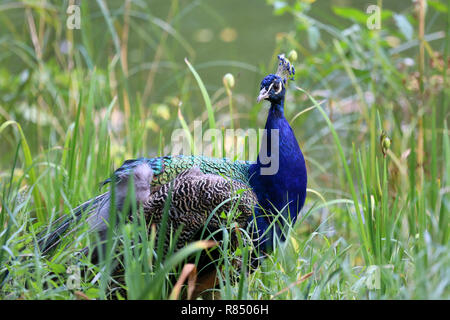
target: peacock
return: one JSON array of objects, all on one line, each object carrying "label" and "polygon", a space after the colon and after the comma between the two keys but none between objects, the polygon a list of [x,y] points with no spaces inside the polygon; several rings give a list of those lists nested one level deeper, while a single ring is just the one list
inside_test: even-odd
[{"label": "peacock", "polygon": [[[147,222],[160,226],[166,201],[170,193],[170,205],[168,221],[170,228],[181,230],[175,247],[179,248],[199,238],[205,225],[210,232],[220,228],[222,218],[218,212],[229,212],[231,207],[236,206],[239,213],[235,220],[239,227],[249,229],[253,243],[260,252],[268,252],[272,249],[275,237],[285,239],[286,232],[282,229],[294,223],[305,202],[307,183],[307,172],[303,155],[293,131],[284,115],[284,106],[288,80],[293,80],[295,72],[294,66],[282,55],[278,55],[277,73],[267,75],[261,82],[257,102],[268,100],[270,104],[261,148],[255,162],[187,155],[166,156],[151,158],[140,158],[125,161],[104,183],[111,186],[109,191],[86,202],[74,210],[74,214],[58,225],[54,231],[42,237],[39,241],[40,248],[45,253],[53,249],[77,222],[87,223],[90,229],[99,233],[101,238],[105,238],[108,227],[112,190],[114,186],[114,205],[121,211],[130,186],[129,179],[133,179],[136,201],[144,214]],[[222,204],[221,210],[213,210]],[[208,217],[215,211],[215,215]]]}]

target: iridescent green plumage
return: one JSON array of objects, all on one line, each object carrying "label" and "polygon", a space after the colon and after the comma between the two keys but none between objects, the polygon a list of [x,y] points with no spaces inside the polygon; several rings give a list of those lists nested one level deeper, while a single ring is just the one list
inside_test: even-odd
[{"label": "iridescent green plumage", "polygon": [[[141,158],[133,160],[127,160],[120,168],[116,170],[114,174],[118,180],[124,175],[128,175],[136,166],[142,163],[148,163],[153,171],[154,176],[151,184],[152,186],[163,185],[173,180],[179,174],[193,167],[198,167],[204,174],[213,174],[222,175],[233,180],[239,181],[248,185],[248,169],[251,163],[247,161],[235,161],[225,158],[212,158],[204,156],[192,156],[178,155],[176,156],[168,156],[153,158]],[[105,182],[111,182],[110,178]]]}]

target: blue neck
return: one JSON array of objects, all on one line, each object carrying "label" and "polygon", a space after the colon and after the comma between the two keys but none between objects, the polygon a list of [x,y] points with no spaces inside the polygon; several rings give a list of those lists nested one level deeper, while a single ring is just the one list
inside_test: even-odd
[{"label": "blue neck", "polygon": [[[267,133],[267,156],[273,160],[278,157],[278,169],[272,174],[264,174],[263,171],[269,167],[276,168],[274,163],[264,164],[264,153],[261,149],[256,163],[251,165],[249,170],[250,176],[250,183],[258,198],[258,202],[262,209],[258,209],[256,215],[256,223],[259,235],[262,236],[278,213],[281,212],[283,216],[278,218],[276,225],[277,233],[284,239],[283,233],[281,230],[288,220],[294,223],[300,210],[303,206],[306,196],[307,174],[303,155],[292,130],[284,115],[284,95],[279,101],[272,101],[265,128]],[[265,242],[263,248],[270,248],[273,231],[270,231],[264,238]],[[275,139],[273,129],[278,130],[279,139],[279,143],[271,147],[271,139]]]}]

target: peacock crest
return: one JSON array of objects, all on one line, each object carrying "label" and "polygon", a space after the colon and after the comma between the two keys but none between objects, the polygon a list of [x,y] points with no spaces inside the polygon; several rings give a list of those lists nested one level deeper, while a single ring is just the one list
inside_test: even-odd
[{"label": "peacock crest", "polygon": [[294,80],[295,70],[294,66],[293,65],[285,56],[285,54],[281,54],[277,56],[279,61],[278,63],[278,67],[276,73],[276,75],[283,79],[283,81],[286,85],[287,80]]}]

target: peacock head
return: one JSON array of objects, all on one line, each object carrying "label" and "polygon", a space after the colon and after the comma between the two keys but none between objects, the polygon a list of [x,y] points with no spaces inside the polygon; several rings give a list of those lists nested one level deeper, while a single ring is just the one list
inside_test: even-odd
[{"label": "peacock head", "polygon": [[259,102],[262,100],[267,100],[273,103],[283,100],[285,95],[286,89],[287,79],[294,80],[295,69],[291,63],[285,58],[284,54],[278,55],[279,62],[278,67],[276,74],[270,74],[265,77],[262,81],[260,87],[260,92],[256,102]]},{"label": "peacock head", "polygon": [[264,78],[261,83],[259,97],[258,95],[257,102],[259,102],[262,100],[268,100],[271,102],[275,102],[279,101],[283,99],[285,94],[285,86],[283,82],[282,78],[274,74],[270,74]]}]

